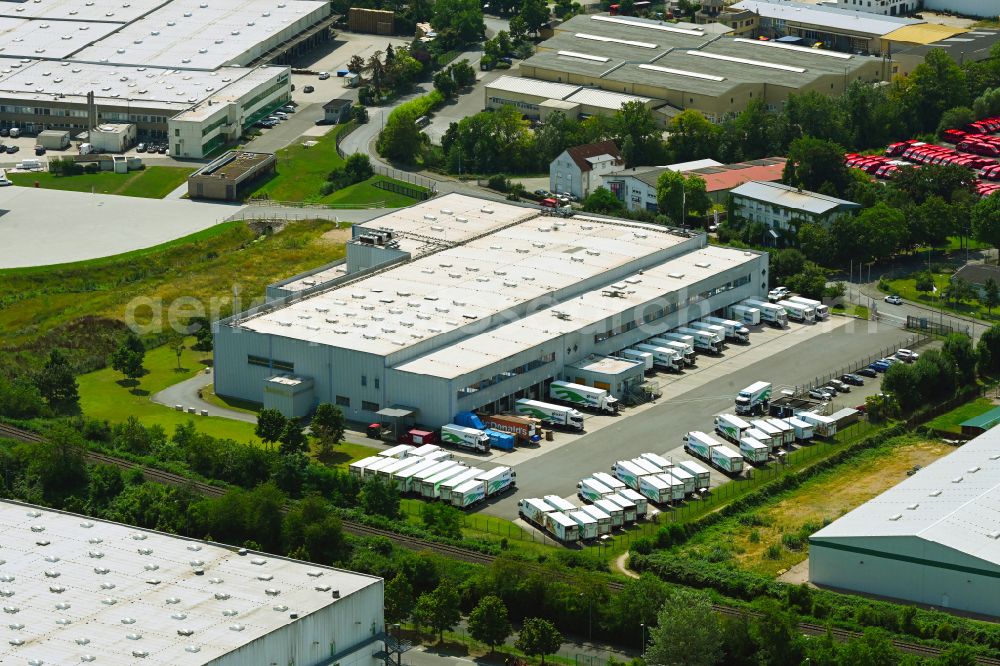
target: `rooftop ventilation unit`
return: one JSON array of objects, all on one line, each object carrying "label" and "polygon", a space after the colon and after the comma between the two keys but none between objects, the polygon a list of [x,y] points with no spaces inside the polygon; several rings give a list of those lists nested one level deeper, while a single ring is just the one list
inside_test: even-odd
[{"label": "rooftop ventilation unit", "polygon": [[941,495],[942,491],[938,489],[934,489],[936,490],[932,490],[929,494],[929,496],[933,497],[937,497]]},{"label": "rooftop ventilation unit", "polygon": [[894,514],[888,518],[891,521],[897,521],[901,519],[902,518],[902,514]]},{"label": "rooftop ventilation unit", "polygon": [[711,264],[707,262],[697,262],[696,261],[695,266],[699,268],[705,269],[710,268]]}]

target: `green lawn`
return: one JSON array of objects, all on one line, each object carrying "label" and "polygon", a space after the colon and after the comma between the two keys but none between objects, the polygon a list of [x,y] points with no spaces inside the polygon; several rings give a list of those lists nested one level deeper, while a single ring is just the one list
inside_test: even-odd
[{"label": "green lawn", "polygon": [[202,399],[206,402],[220,408],[251,414],[257,414],[261,408],[260,404],[245,400],[220,396],[214,393],[214,385],[209,385],[202,390]]},{"label": "green lawn", "polygon": [[948,431],[957,433],[961,431],[959,424],[969,419],[987,412],[996,407],[990,401],[984,398],[980,398],[961,406],[930,421],[926,424],[928,428],[943,431]]},{"label": "green lawn", "polygon": [[109,172],[71,176],[62,176],[48,172],[38,173],[8,173],[9,179],[16,185],[32,187],[37,183],[41,188],[83,192],[90,192],[149,198],[162,198],[184,183],[193,168],[152,166],[124,174]]},{"label": "green lawn", "polygon": [[331,170],[344,165],[344,159],[336,152],[336,137],[350,126],[342,124],[316,140],[316,145],[307,147],[300,143],[285,148],[277,152],[277,174],[265,182],[254,192],[253,196],[265,196],[277,201],[328,204],[340,204],[367,205],[380,203],[386,207],[403,207],[417,203],[416,199],[377,188],[372,185],[376,182],[393,180],[380,176],[374,176],[369,180],[344,188],[324,197],[320,196],[320,190]]},{"label": "green lawn", "polygon": [[964,316],[986,320],[1000,320],[1000,309],[989,312],[977,301],[973,302],[953,303],[938,297],[948,285],[950,274],[934,273],[932,277],[937,290],[933,293],[921,292],[916,291],[916,281],[914,277],[908,277],[884,281],[888,285],[888,289],[883,289],[880,282],[880,289],[886,293],[896,294],[905,299],[926,305],[931,308],[943,310]]}]

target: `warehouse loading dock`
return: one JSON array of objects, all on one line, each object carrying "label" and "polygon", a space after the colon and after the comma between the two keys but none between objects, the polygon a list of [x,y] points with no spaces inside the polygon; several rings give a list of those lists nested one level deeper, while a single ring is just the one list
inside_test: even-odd
[{"label": "warehouse loading dock", "polygon": [[573,364],[567,365],[563,372],[564,378],[567,381],[608,391],[611,395],[627,403],[645,401],[641,387],[646,383],[644,363],[627,359],[595,355]]}]

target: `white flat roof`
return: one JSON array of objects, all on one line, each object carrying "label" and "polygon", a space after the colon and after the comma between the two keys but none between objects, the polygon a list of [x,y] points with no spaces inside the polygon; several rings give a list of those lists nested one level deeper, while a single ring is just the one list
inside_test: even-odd
[{"label": "white flat roof", "polygon": [[595,356],[567,365],[567,368],[571,368],[607,374],[618,374],[636,369],[638,366],[644,369],[645,364],[641,362],[622,358],[614,358],[606,356]]},{"label": "white flat roof", "polygon": [[383,355],[391,354],[422,340],[489,318],[507,309],[586,280],[688,239],[652,226],[578,216],[564,220],[541,216],[536,210],[537,216],[356,282],[301,299],[292,304],[239,320],[239,328],[320,344]]},{"label": "white flat roof", "polygon": [[515,93],[535,95],[552,99],[564,99],[580,89],[580,86],[545,81],[527,78],[505,75],[487,83],[487,90],[498,90]]},{"label": "white flat roof", "polygon": [[0,16],[8,16],[20,18],[36,18],[57,20],[88,21],[117,24],[128,23],[144,15],[163,4],[165,0],[32,0],[21,2],[0,2]]},{"label": "white flat roof", "polygon": [[892,488],[821,529],[809,538],[821,541],[842,541],[858,538],[871,539],[877,537],[914,537],[944,546],[996,565],[1000,565],[1000,428],[994,428],[966,443],[948,455],[928,465]]},{"label": "white flat roof", "polygon": [[[8,578],[2,582],[5,629],[0,654],[3,663],[77,664],[87,653],[96,657],[95,664],[180,666],[204,664],[294,622],[288,615],[297,612],[299,619],[337,602],[331,592],[338,589],[341,599],[378,582],[378,578],[255,552],[241,556],[230,547],[0,500],[0,528],[3,534],[0,571]],[[142,660],[132,653],[139,650],[149,653]],[[180,636],[177,630],[192,630],[191,636]],[[10,624],[23,625],[20,629],[9,629]]]},{"label": "white flat roof", "polygon": [[567,97],[566,101],[579,104],[614,110],[620,110],[625,103],[637,101],[644,104],[648,103],[651,98],[613,92],[591,88],[583,88]]},{"label": "white flat roof", "polygon": [[74,56],[76,60],[193,69],[214,69],[230,63],[244,65],[240,56],[257,45],[290,30],[292,35],[329,14],[328,3],[308,0],[173,0],[107,38],[99,41]]},{"label": "white flat roof", "polygon": [[[469,337],[425,355],[396,366],[399,371],[450,379],[465,375],[563,335],[607,319],[692,285],[723,270],[754,261],[758,255],[747,251],[711,246],[706,246],[621,280],[613,285],[596,289],[481,334]],[[618,296],[605,295],[609,288],[618,291]]]},{"label": "white flat roof", "polygon": [[[120,28],[120,24],[88,22],[77,20],[33,20],[0,16],[0,56],[12,58],[64,58]],[[10,62],[0,61],[0,67],[10,67]],[[16,4],[9,2],[0,2],[0,5]]]},{"label": "white flat roof", "polygon": [[801,2],[750,0],[744,0],[733,5],[732,9],[752,11],[762,17],[785,21],[797,24],[806,24],[863,34],[885,35],[904,26],[926,23],[920,20],[880,15],[864,11],[837,8]]}]

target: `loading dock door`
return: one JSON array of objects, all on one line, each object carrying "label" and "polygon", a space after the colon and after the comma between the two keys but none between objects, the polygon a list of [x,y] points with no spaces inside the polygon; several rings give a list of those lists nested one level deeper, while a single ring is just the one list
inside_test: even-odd
[{"label": "loading dock door", "polygon": [[610,394],[611,390],[611,386],[609,383],[597,381],[595,379],[594,383],[594,387],[600,389],[607,390]]}]

